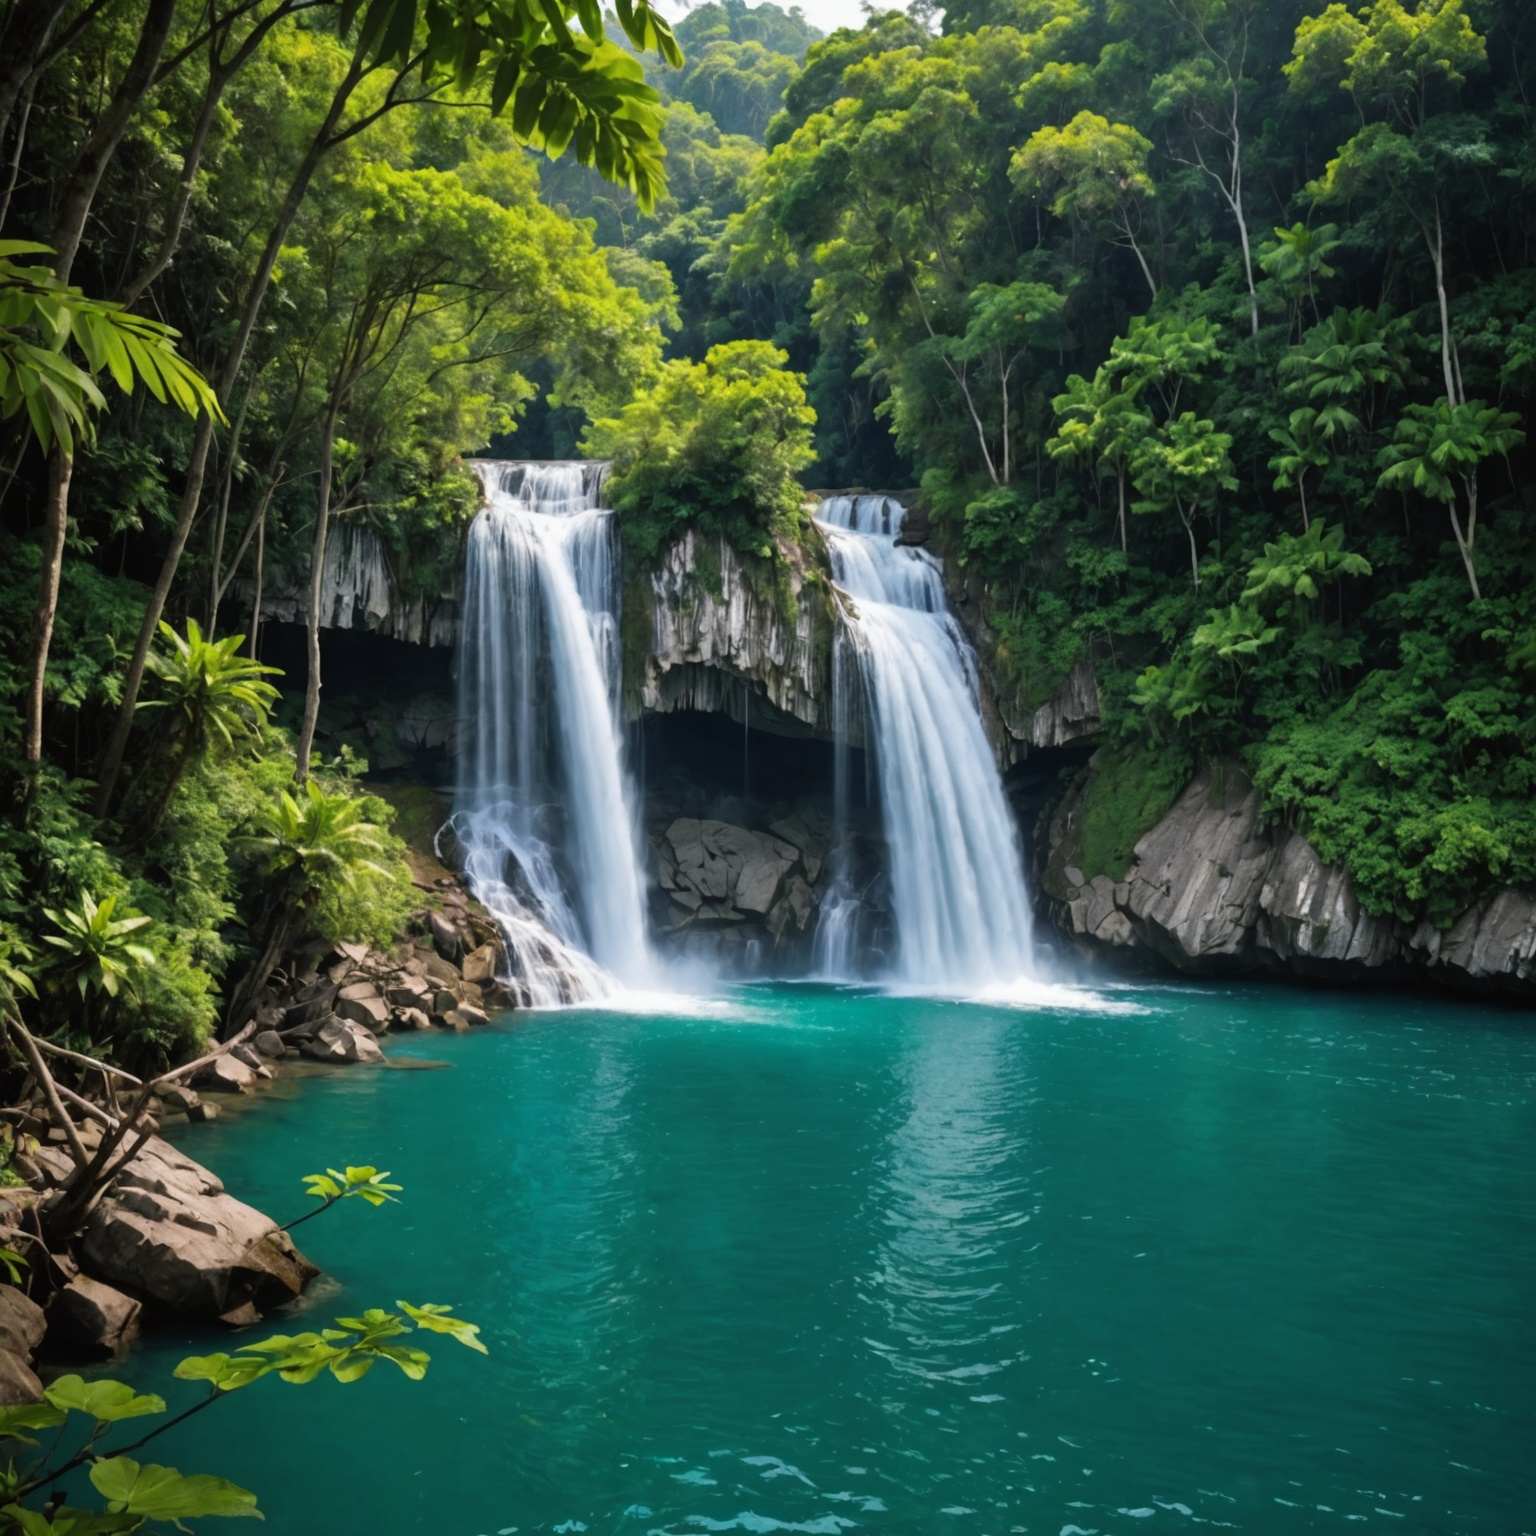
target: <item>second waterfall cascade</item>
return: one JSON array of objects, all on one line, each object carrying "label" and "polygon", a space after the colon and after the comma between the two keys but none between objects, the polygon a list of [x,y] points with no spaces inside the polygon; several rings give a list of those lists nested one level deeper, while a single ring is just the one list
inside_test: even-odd
[{"label": "second waterfall cascade", "polygon": [[618,707],[618,622],[612,513],[598,506],[606,465],[577,462],[477,462],[473,465],[488,499],[469,532],[458,665],[461,731],[460,788],[452,826],[470,887],[502,930],[510,985],[525,1005],[539,1007],[600,999],[652,979],[636,821],[623,763]]},{"label": "second waterfall cascade", "polygon": [[[843,602],[844,627],[834,659],[834,701],[844,755],[855,691],[863,698],[864,743],[873,760],[889,862],[889,877],[896,932],[894,979],[906,985],[971,990],[1015,983],[1033,972],[1030,912],[1018,837],[980,714],[976,657],[947,605],[940,565],[928,552],[899,543],[905,509],[890,496],[859,495],[828,498],[817,512]],[[818,936],[818,962],[826,974],[846,974],[851,961],[852,896],[843,890],[828,898]],[[837,773],[841,821],[846,817],[846,755]]]}]

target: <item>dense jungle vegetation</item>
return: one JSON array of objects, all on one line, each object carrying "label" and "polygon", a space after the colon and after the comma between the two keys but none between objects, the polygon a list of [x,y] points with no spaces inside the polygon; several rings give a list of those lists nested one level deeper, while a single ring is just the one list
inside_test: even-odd
[{"label": "dense jungle vegetation", "polygon": [[[346,526],[379,533],[403,601],[447,584],[477,499],[466,453],[611,454],[628,559],[642,566],[692,520],[758,557],[804,532],[803,486],[920,486],[937,544],[979,597],[999,685],[1021,711],[1042,704],[1080,662],[1097,673],[1109,759],[1099,793],[1130,785],[1112,849],[1161,811],[1201,761],[1241,760],[1281,818],[1350,870],[1369,909],[1445,924],[1487,889],[1536,880],[1536,527],[1526,434],[1536,373],[1536,119],[1530,83],[1536,17],[1515,0],[969,0],[884,13],[823,38],[800,11],[712,0],[672,26],[638,0],[605,19],[594,1],[453,6],[399,0],[13,0],[0,59],[0,399],[5,424],[0,932],[16,1007],[131,1061],[175,1055],[236,1015],[283,946],[307,935],[387,935],[409,899],[384,805],[361,791],[357,761],[314,756],[324,553]],[[312,662],[307,693],[277,696],[258,655],[263,592],[306,592]]]}]

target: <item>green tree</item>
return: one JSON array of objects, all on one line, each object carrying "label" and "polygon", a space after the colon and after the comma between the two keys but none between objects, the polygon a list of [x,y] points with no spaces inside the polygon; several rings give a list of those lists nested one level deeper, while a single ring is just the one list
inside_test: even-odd
[{"label": "green tree", "polygon": [[1009,169],[1014,184],[1023,194],[1043,199],[1055,216],[1073,221],[1134,252],[1153,301],[1159,290],[1139,240],[1143,207],[1157,192],[1147,166],[1152,143],[1136,129],[1085,109],[1063,127],[1041,126],[1015,154]]},{"label": "green tree", "polygon": [[238,634],[209,641],[195,619],[188,618],[184,637],[163,621],[160,627],[163,648],[150,653],[149,668],[159,684],[158,697],[138,703],[141,709],[167,708],[173,717],[168,740],[163,738],[169,764],[147,821],[147,835],[158,829],[187,767],[214,748],[233,751],[241,740],[258,740],[279,692],[265,678],[281,672],[238,653],[246,637]]},{"label": "green tree", "polygon": [[1218,431],[1214,422],[1186,410],[1139,443],[1131,462],[1131,477],[1139,496],[1131,509],[1146,514],[1174,512],[1187,535],[1192,583],[1197,591],[1200,585],[1199,560],[1194,528],[1197,517],[1214,506],[1221,492],[1238,490],[1230,456],[1232,436]]},{"label": "green tree", "polygon": [[1379,482],[1383,487],[1416,494],[1445,505],[1473,599],[1482,598],[1476,562],[1479,501],[1478,477],[1482,465],[1494,457],[1506,457],[1526,440],[1517,414],[1475,400],[1456,404],[1441,400],[1432,405],[1408,405],[1392,439],[1377,458],[1381,469]]}]

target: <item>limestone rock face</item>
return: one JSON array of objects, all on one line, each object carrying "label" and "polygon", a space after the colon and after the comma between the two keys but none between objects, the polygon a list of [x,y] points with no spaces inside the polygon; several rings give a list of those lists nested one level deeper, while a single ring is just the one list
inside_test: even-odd
[{"label": "limestone rock face", "polygon": [[190,1318],[215,1319],[250,1303],[261,1309],[295,1298],[318,1272],[268,1217],[228,1195],[211,1172],[159,1138],[151,1138],[94,1211],[82,1234],[81,1255],[90,1274],[152,1308],[169,1310]]},{"label": "limestone rock face", "polygon": [[640,709],[651,714],[687,710],[725,713],[739,719],[749,709],[753,725],[782,731],[798,725],[821,735],[831,734],[830,627],[834,623],[824,586],[811,584],[803,567],[804,550],[790,550],[786,593],[777,596],[769,583],[748,573],[732,548],[720,537],[690,529],[666,551],[652,578],[649,650],[637,691]]},{"label": "limestone rock face", "polygon": [[1239,768],[1229,764],[1200,772],[1164,817],[1136,844],[1131,865],[1119,881],[1100,874],[1086,879],[1073,862],[1076,796],[1068,795],[1053,817],[1044,887],[1059,922],[1083,947],[1147,951],[1182,970],[1197,972],[1277,970],[1338,978],[1373,972],[1401,975],[1423,971],[1446,983],[1475,982],[1514,992],[1536,992],[1536,892],[1504,891],[1467,911],[1447,932],[1376,916],[1362,910],[1347,872],[1326,864],[1302,834],[1263,827],[1259,794]]},{"label": "limestone rock face", "polygon": [[[457,637],[459,598],[455,590],[434,601],[404,601],[396,590],[382,540],[370,529],[343,522],[333,529],[328,545],[322,578],[321,627],[362,631],[413,644],[452,648]],[[277,589],[263,591],[262,611],[264,619],[303,624],[307,618],[307,591]]]}]

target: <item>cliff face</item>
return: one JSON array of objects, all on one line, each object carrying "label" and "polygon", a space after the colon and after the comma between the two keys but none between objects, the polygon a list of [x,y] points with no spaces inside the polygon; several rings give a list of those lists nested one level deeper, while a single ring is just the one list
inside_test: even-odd
[{"label": "cliff face", "polygon": [[669,547],[650,579],[632,582],[625,591],[625,682],[632,713],[668,713],[685,710],[721,713],[779,733],[832,734],[831,652],[835,621],[820,543],[784,548],[780,575],[752,570],[721,538],[691,530]]},{"label": "cliff face", "polygon": [[[382,541],[372,530],[343,523],[336,526],[329,537],[322,580],[321,623],[324,628],[360,631],[416,645],[452,648],[457,640],[459,602],[457,588],[432,600],[404,600],[399,594]],[[308,591],[279,585],[263,595],[262,611],[264,620],[301,624],[306,622]]]},{"label": "cliff face", "polygon": [[1303,835],[1262,828],[1258,793],[1235,765],[1199,774],[1166,815],[1136,844],[1130,866],[1118,881],[1102,874],[1088,878],[1076,864],[1076,825],[1083,780],[1065,797],[1052,820],[1043,890],[1056,920],[1083,952],[1147,950],[1180,970],[1200,974],[1276,971],[1341,981],[1375,973],[1398,979],[1422,973],[1443,984],[1475,984],[1513,993],[1536,994],[1536,892],[1503,891],[1471,908],[1447,931],[1374,916],[1361,909],[1347,872],[1325,865]]}]

